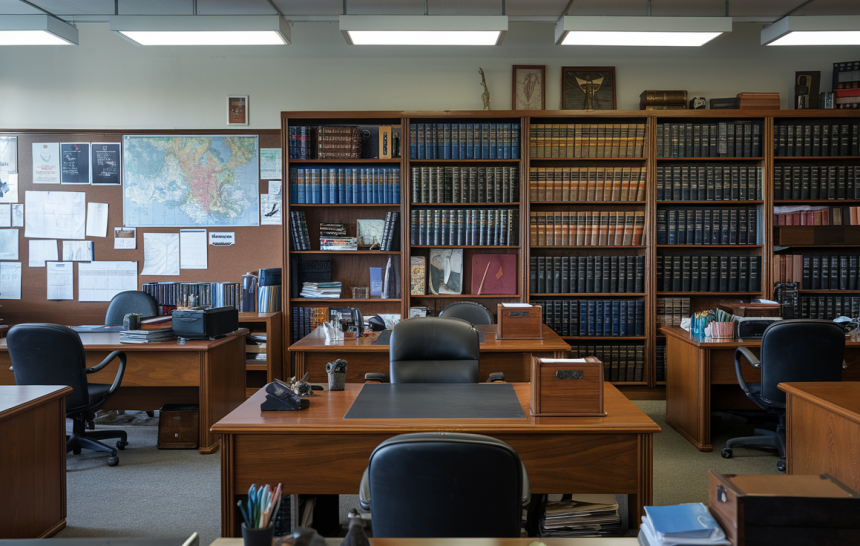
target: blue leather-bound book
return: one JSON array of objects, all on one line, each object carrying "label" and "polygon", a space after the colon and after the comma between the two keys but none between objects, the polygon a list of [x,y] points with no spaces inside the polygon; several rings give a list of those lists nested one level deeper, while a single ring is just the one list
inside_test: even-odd
[{"label": "blue leather-bound book", "polygon": [[684,541],[677,539],[710,539],[710,544],[726,543],[724,532],[705,506],[701,503],[664,506],[645,506],[647,516],[644,520],[648,531],[653,531],[658,543],[684,544]]}]

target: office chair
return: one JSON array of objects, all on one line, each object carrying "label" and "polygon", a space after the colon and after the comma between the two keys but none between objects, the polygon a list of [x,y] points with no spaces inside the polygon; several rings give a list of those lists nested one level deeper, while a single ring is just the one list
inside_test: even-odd
[{"label": "office chair", "polygon": [[158,309],[157,301],[150,295],[141,291],[125,291],[117,294],[111,299],[106,313],[105,320],[105,325],[122,325],[125,315],[129,313],[139,313],[146,317],[151,317],[157,315]]},{"label": "office chair", "polygon": [[[86,422],[92,420],[94,414],[113,394],[121,383],[126,366],[126,355],[121,351],[113,351],[100,364],[87,369],[84,349],[78,334],[69,327],[51,324],[20,324],[11,328],[7,335],[7,343],[16,383],[20,385],[70,385],[74,391],[66,396],[66,417],[73,420],[72,434],[66,436],[66,449],[80,455],[82,448],[109,453],[108,466],[115,466],[119,463],[117,450],[99,441],[103,439],[119,438],[115,446],[121,450],[128,444],[126,431],[116,430],[86,432]],[[120,359],[119,368],[112,385],[91,383],[87,382],[87,375],[102,370],[116,358]]]},{"label": "office chair", "polygon": [[488,325],[493,324],[493,315],[486,307],[479,303],[466,301],[455,302],[448,305],[439,313],[439,317],[448,318],[459,318],[467,321],[474,325]]},{"label": "office chair", "polygon": [[[776,387],[779,383],[792,382],[841,381],[842,371],[845,366],[843,359],[845,340],[844,331],[834,321],[798,319],[776,322],[765,329],[761,342],[761,359],[757,358],[746,346],[735,350],[735,368],[739,384],[747,397],[767,412],[778,415],[779,421],[776,431],[756,429],[755,436],[729,439],[721,453],[724,458],[730,458],[734,446],[763,446],[777,449],[780,458],[776,467],[781,471],[785,471],[786,413],[786,394]],[[747,383],[744,379],[741,368],[741,358],[745,359],[752,367],[761,370],[761,383]]]},{"label": "office chair", "polygon": [[373,537],[519,537],[522,520],[522,509],[530,503],[528,475],[516,452],[504,442],[487,436],[458,433],[416,433],[396,436],[381,443],[372,453],[361,481],[360,502],[363,509],[371,510]]}]

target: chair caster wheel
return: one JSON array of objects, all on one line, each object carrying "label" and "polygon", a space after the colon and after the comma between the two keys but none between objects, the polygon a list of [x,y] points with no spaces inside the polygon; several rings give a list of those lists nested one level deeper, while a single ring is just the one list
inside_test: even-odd
[{"label": "chair caster wheel", "polygon": [[782,472],[786,472],[787,466],[786,461],[780,459],[777,463],[777,469]]},{"label": "chair caster wheel", "polygon": [[724,448],[721,452],[721,456],[724,458],[731,458],[732,456],[732,449],[730,448]]},{"label": "chair caster wheel", "polygon": [[108,458],[107,462],[109,467],[117,466],[119,462],[119,460],[117,456],[110,456],[112,457],[108,457]]},{"label": "chair caster wheel", "polygon": [[116,443],[116,447],[120,450],[124,450],[124,449],[128,444],[128,442],[126,441],[118,440]]}]

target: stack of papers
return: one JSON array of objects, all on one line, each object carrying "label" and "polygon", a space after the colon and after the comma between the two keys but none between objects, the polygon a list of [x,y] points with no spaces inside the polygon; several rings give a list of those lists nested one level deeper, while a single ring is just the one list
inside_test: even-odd
[{"label": "stack of papers", "polygon": [[701,503],[653,507],[645,506],[646,516],[642,517],[642,524],[640,528],[639,541],[642,546],[659,546],[663,545],[684,546],[709,545],[730,545],[723,530],[710,514],[707,508]]},{"label": "stack of papers", "polygon": [[322,282],[314,283],[304,282],[300,296],[306,298],[340,298],[342,287],[342,282]]},{"label": "stack of papers", "polygon": [[119,339],[120,343],[150,343],[166,341],[176,339],[176,335],[172,328],[164,328],[152,330],[130,330],[120,332]]},{"label": "stack of papers", "polygon": [[621,519],[618,513],[618,505],[613,495],[574,495],[571,500],[548,502],[540,521],[540,537],[591,537],[620,536],[622,532],[621,525]]}]

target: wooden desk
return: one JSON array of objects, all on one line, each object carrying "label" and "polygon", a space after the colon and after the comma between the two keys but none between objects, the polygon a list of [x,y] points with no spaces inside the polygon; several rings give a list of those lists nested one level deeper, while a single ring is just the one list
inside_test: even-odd
[{"label": "wooden desk", "polygon": [[860,491],[860,406],[860,382],[809,382],[805,383],[782,383],[778,387],[787,393],[787,441],[786,450],[787,470],[788,474],[815,474],[828,473],[856,491]]},{"label": "wooden desk", "polygon": [[[327,383],[325,364],[339,358],[345,358],[348,362],[346,382],[363,383],[366,373],[389,373],[389,345],[373,345],[374,337],[353,338],[339,341],[327,342],[322,329],[318,329],[289,347],[289,351],[294,355],[293,366],[293,375],[300,377],[306,372],[310,373],[309,382]],[[503,372],[508,382],[529,382],[532,356],[552,358],[564,358],[564,353],[570,350],[570,346],[550,328],[543,324],[543,340],[499,340],[495,338],[496,325],[477,325],[476,329],[484,333],[485,343],[480,344],[480,381],[486,381],[491,372]]]},{"label": "wooden desk", "polygon": [[527,468],[532,493],[607,493],[628,494],[631,525],[638,526],[638,516],[652,500],[652,435],[661,428],[610,384],[605,384],[604,403],[607,417],[533,417],[529,415],[529,383],[518,383],[513,385],[526,417],[522,419],[349,419],[342,419],[364,385],[351,383],[341,392],[324,391],[312,399],[309,409],[296,412],[260,412],[260,405],[266,396],[262,389],[211,428],[222,436],[222,536],[239,536],[239,518],[235,497],[245,493],[251,484],[284,483],[285,494],[356,494],[362,474],[373,449],[384,440],[399,434],[419,432],[451,431],[484,434],[503,440],[515,449]]},{"label": "wooden desk", "polygon": [[66,458],[65,435],[65,396],[73,390],[67,386],[14,386],[0,386],[0,471],[0,539],[42,538],[52,536],[66,526]]},{"label": "wooden desk", "polygon": [[[199,453],[213,453],[218,447],[218,438],[210,432],[211,425],[238,406],[245,398],[245,339],[248,329],[241,329],[221,339],[188,341],[185,345],[178,345],[176,341],[145,344],[119,344],[119,333],[85,333],[79,334],[86,352],[87,366],[99,364],[111,351],[120,350],[126,353],[128,360],[121,386],[105,405],[104,409],[155,410],[168,403],[200,404]],[[15,381],[5,338],[0,341],[0,385],[14,385]],[[107,368],[87,377],[90,382],[112,384],[119,364],[111,364]]]},{"label": "wooden desk", "polygon": [[[737,347],[749,347],[755,355],[760,356],[760,339],[728,340],[705,338],[691,339],[690,333],[676,326],[660,327],[659,332],[666,335],[667,356],[666,361],[666,422],[701,451],[712,451],[710,423],[712,410],[744,409],[760,409],[748,400],[739,387],[734,364],[734,352]],[[860,338],[846,338],[845,360],[849,368],[843,372],[843,381],[860,381]],[[744,377],[747,382],[758,382],[762,379],[759,371],[744,363],[742,367]]]},{"label": "wooden desk", "polygon": [[[538,539],[532,538],[391,538],[369,538],[371,546],[529,546]],[[602,537],[600,538],[543,538],[539,540],[549,546],[638,546],[640,541],[635,537],[612,538]],[[212,542],[211,546],[243,546],[243,538],[219,538]],[[326,546],[339,546],[344,538],[334,537],[325,538]]]}]

